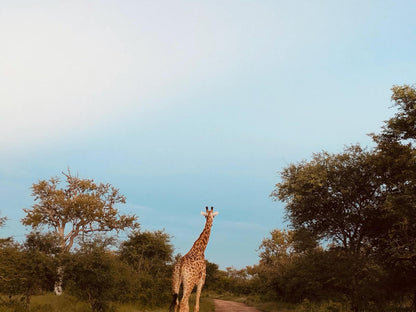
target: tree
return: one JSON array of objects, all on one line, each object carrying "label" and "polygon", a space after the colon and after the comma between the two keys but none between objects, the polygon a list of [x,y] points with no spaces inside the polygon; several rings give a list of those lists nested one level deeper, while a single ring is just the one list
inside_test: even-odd
[{"label": "tree", "polygon": [[374,155],[357,145],[347,147],[342,154],[332,154],[325,152],[314,155],[311,161],[303,161],[297,164],[292,164],[283,170],[281,176],[282,182],[278,183],[270,196],[275,200],[285,201],[287,216],[295,230],[303,229],[320,239],[329,241],[335,245],[340,246],[352,253],[359,254],[362,248],[368,242],[367,231],[367,220],[377,214],[384,195],[375,166]]},{"label": "tree", "polygon": [[265,264],[278,265],[283,265],[291,261],[291,258],[293,258],[295,250],[294,251],[293,239],[294,231],[280,230],[276,229],[270,232],[271,238],[264,238],[259,248],[259,252],[260,262]]},{"label": "tree", "polygon": [[10,296],[17,295],[21,295],[25,303],[26,309],[29,309],[30,301],[32,295],[40,293],[42,291],[48,291],[52,290],[56,276],[56,263],[54,255],[57,248],[56,239],[49,235],[42,235],[38,233],[30,233],[27,237],[23,245],[11,242],[0,247],[0,288],[2,293]]},{"label": "tree", "polygon": [[[32,196],[34,196],[36,202],[31,209],[23,209],[26,213],[26,217],[22,219],[22,223],[35,229],[46,227],[51,230],[58,237],[62,252],[69,251],[78,237],[98,232],[120,231],[130,227],[137,227],[136,216],[120,215],[116,207],[117,204],[125,203],[125,197],[118,192],[120,191],[109,184],[96,183],[91,179],[82,179],[77,176],[73,176],[68,169],[68,173],[63,173],[66,179],[66,185],[60,189],[60,179],[56,177],[51,178],[48,180],[42,180],[32,185]],[[58,278],[55,292],[59,295],[62,291],[62,279]],[[62,276],[62,267],[58,269],[59,276]]]},{"label": "tree", "polygon": [[294,231],[290,231],[276,229],[270,232],[270,237],[264,238],[258,250],[260,259],[259,263],[252,267],[248,268],[248,273],[252,275],[257,279],[258,291],[274,299],[277,297],[280,299],[288,300],[286,286],[282,281],[290,268],[294,260],[297,256],[294,241]]},{"label": "tree", "polygon": [[138,289],[138,298],[141,304],[147,306],[155,306],[160,305],[170,300],[171,296],[170,288],[171,278],[171,266],[173,258],[173,247],[170,241],[170,235],[162,231],[156,231],[152,232],[148,231],[135,231],[129,235],[129,239],[121,244],[119,252],[120,259],[131,266],[135,271],[137,275]]},{"label": "tree", "polygon": [[206,278],[205,280],[204,289],[209,290],[214,290],[218,293],[219,293],[224,290],[221,286],[222,286],[219,280],[220,280],[220,272],[218,264],[210,262],[206,259]]},{"label": "tree", "polygon": [[137,289],[135,275],[131,267],[119,260],[116,254],[108,249],[109,240],[97,237],[92,240],[81,244],[81,247],[74,253],[67,255],[66,276],[69,292],[82,300],[86,300],[94,312],[114,311],[113,304],[114,301],[122,302],[131,299]]},{"label": "tree", "polygon": [[[0,238],[0,246],[3,246],[1,245],[6,244],[12,240],[12,238],[10,237],[6,238]],[[7,220],[7,217],[0,217],[0,228],[3,227]]]},{"label": "tree", "polygon": [[374,225],[383,230],[372,233],[372,242],[378,254],[380,260],[384,263],[390,274],[391,279],[389,285],[393,285],[390,293],[397,293],[398,295],[407,294],[411,296],[413,301],[413,310],[416,311],[416,178],[416,90],[415,86],[404,85],[392,87],[392,100],[398,111],[393,117],[386,121],[381,133],[372,137],[377,144],[376,150],[378,165],[378,173],[381,177],[387,194],[383,208]]},{"label": "tree", "polygon": [[395,116],[386,121],[381,134],[376,137],[376,142],[380,142],[384,140],[390,140],[397,142],[405,143],[407,141],[414,146],[416,138],[416,87],[408,85],[398,86],[397,85],[392,87],[392,93],[391,99],[394,103],[394,105],[398,110]]},{"label": "tree", "polygon": [[157,273],[162,270],[169,263],[173,261],[173,247],[170,241],[170,235],[162,231],[153,231],[155,232],[147,231],[142,232],[140,231],[136,231],[128,235],[128,240],[122,243],[120,249],[120,256],[122,260],[130,264],[137,272],[150,272],[153,274]]},{"label": "tree", "polygon": [[[386,122],[380,134],[372,135],[377,146],[370,150],[366,150],[357,145],[347,147],[340,155],[323,152],[313,155],[312,160],[290,165],[281,172],[281,182],[277,184],[271,195],[273,199],[285,202],[287,217],[295,231],[317,239],[327,247],[323,253],[306,253],[304,257],[297,258],[294,269],[308,259],[304,268],[319,267],[320,262],[327,263],[326,267],[332,268],[333,277],[347,286],[343,291],[349,296],[355,311],[369,307],[370,302],[380,302],[393,299],[397,301],[406,294],[405,301],[409,302],[409,297],[413,299],[413,310],[416,311],[416,144],[416,87],[406,85],[393,87],[392,100],[399,111]],[[300,266],[291,280],[299,279],[299,273],[308,272]],[[332,289],[337,289],[336,284],[324,282],[328,285],[333,285]],[[308,249],[308,244],[299,247]]]},{"label": "tree", "polygon": [[[278,183],[271,196],[286,203],[287,216],[296,232],[306,231],[336,252],[331,252],[334,266],[333,272],[346,273],[348,287],[344,288],[345,295],[349,298],[355,311],[362,310],[371,299],[363,294],[363,280],[372,264],[367,257],[367,253],[371,248],[371,237],[370,233],[374,232],[374,225],[383,206],[386,196],[385,188],[377,169],[377,158],[373,152],[364,150],[357,144],[344,149],[343,153],[337,154],[332,154],[325,152],[314,154],[310,162],[305,161],[291,165],[282,172],[282,182]],[[350,265],[342,265],[343,270],[336,269],[342,262]]]}]

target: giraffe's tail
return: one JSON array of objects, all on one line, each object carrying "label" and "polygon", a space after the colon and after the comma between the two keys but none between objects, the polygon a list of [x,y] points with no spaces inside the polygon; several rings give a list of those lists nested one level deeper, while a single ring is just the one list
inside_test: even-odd
[{"label": "giraffe's tail", "polygon": [[170,306],[169,311],[170,312],[175,312],[176,309],[175,309],[178,304],[178,294],[176,293],[174,294],[173,295],[173,300]]},{"label": "giraffe's tail", "polygon": [[178,297],[180,289],[181,281],[181,260],[174,265],[172,277],[172,288],[173,298],[169,311],[171,312],[175,312],[178,310],[179,302]]}]

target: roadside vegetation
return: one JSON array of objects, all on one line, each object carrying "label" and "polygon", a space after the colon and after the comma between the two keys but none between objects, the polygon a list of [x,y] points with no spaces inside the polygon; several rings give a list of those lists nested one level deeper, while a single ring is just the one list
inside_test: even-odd
[{"label": "roadside vegetation", "polygon": [[[386,312],[401,311],[416,311],[416,88],[406,85],[393,87],[392,99],[398,112],[384,124],[379,134],[373,134],[374,146],[370,148],[357,145],[346,146],[342,153],[332,154],[324,151],[312,155],[311,159],[291,164],[281,171],[281,177],[271,194],[272,199],[284,202],[289,228],[272,230],[259,244],[259,263],[242,269],[228,268],[221,271],[216,263],[207,262],[207,278],[203,293],[202,312],[214,311],[212,298],[232,299],[256,306],[263,311],[345,312],[374,311]],[[42,180],[32,186],[35,203],[31,209],[25,209],[27,216],[22,222],[33,230],[21,244],[10,238],[0,239],[0,312],[23,311],[103,311],[167,311],[171,300],[170,279],[175,257],[169,234],[163,231],[141,231],[134,216],[120,215],[114,205],[124,203],[125,199],[111,186],[72,176],[68,170],[65,187],[60,188],[60,179]],[[129,230],[128,239],[121,241],[108,238],[106,232]],[[63,296],[54,295],[59,289],[63,289]],[[0,221],[0,226],[7,222],[4,216]],[[65,234],[63,225],[71,231]]]}]

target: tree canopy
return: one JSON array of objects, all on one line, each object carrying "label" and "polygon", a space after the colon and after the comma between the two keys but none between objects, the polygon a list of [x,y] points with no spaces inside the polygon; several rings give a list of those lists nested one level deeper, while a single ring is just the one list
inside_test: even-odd
[{"label": "tree canopy", "polygon": [[375,169],[374,154],[363,149],[358,145],[347,147],[341,154],[332,154],[325,152],[314,154],[311,161],[303,161],[297,164],[292,164],[283,170],[281,175],[282,181],[276,185],[276,189],[271,193],[272,199],[285,201],[286,205],[287,216],[294,228],[308,230],[319,238],[328,240],[337,245],[347,248],[352,252],[358,252],[367,239],[366,233],[369,219],[377,212],[384,195],[381,191],[380,180]]},{"label": "tree canopy", "polygon": [[22,221],[23,224],[34,228],[45,227],[50,228],[60,239],[61,248],[66,251],[70,250],[73,245],[76,238],[80,235],[87,235],[96,232],[107,232],[115,230],[117,231],[125,229],[129,227],[137,227],[137,216],[118,214],[117,204],[125,203],[126,199],[118,190],[109,184],[100,183],[96,183],[91,179],[82,179],[77,176],[73,176],[69,170],[67,173],[63,173],[66,183],[64,187],[60,187],[61,180],[57,177],[53,177],[48,180],[42,180],[32,185],[32,196],[34,196],[36,202],[31,209],[24,209],[26,216]]}]

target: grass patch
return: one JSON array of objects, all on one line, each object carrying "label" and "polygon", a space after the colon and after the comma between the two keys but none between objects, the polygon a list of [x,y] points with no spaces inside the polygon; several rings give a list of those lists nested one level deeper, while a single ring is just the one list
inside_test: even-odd
[{"label": "grass patch", "polygon": [[[82,302],[78,300],[74,297],[65,294],[61,296],[57,296],[53,294],[46,294],[39,296],[32,296],[30,303],[30,311],[33,312],[90,312],[91,310],[88,303]],[[24,297],[20,297],[16,296],[9,299],[0,306],[0,312],[26,312],[26,303]]]},{"label": "grass patch", "polygon": [[[58,296],[51,293],[39,296],[35,296],[31,297],[30,312],[91,312],[91,308],[87,302],[80,301],[75,297],[65,294]],[[169,309],[169,303],[165,306],[157,308],[144,308],[139,305],[132,303],[127,304],[114,304],[115,311],[120,312],[167,312]],[[0,306],[0,312],[26,312],[24,301],[23,303],[16,296],[16,300],[8,306]],[[215,308],[213,300],[207,297],[202,297],[200,301],[200,312],[214,312]],[[192,295],[189,303],[190,311],[194,311],[195,301],[195,295]]]},{"label": "grass patch", "polygon": [[263,303],[258,302],[260,303],[256,303],[252,306],[254,306],[258,309],[265,312],[291,312],[302,311],[299,307],[299,305],[295,305],[281,302],[261,302]]},{"label": "grass patch", "polygon": [[80,301],[76,298],[72,296],[65,294],[58,296],[54,294],[50,293],[45,295],[39,296],[34,296],[31,301],[31,311],[37,311],[60,312],[90,312],[91,310],[89,304],[85,302]]}]

